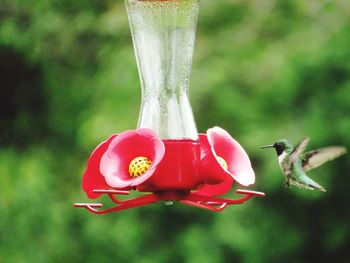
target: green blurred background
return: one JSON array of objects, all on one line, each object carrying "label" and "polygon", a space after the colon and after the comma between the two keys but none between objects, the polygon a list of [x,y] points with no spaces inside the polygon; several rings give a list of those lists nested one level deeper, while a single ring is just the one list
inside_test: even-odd
[{"label": "green blurred background", "polygon": [[74,209],[71,204],[78,201],[88,201],[81,188],[81,180],[87,159],[96,145],[113,133],[136,128],[140,98],[140,87],[124,3],[118,0],[57,0],[45,1],[1,0],[0,8],[0,262],[245,262],[345,262],[349,260],[350,233],[349,224],[350,215],[349,202],[350,165],[348,155],[311,172],[311,176],[329,191],[325,193],[296,189],[286,189],[281,186],[283,180],[273,150],[259,150],[260,145],[273,143],[277,139],[286,137],[295,142],[306,136],[311,136],[310,148],[336,144],[350,146],[350,2],[346,0],[202,0],[195,51],[190,91],[192,104],[199,132],[217,124],[229,131],[249,152],[257,177],[257,182],[252,189],[266,192],[266,198],[256,198],[241,206],[230,207],[218,214],[177,204],[170,207],[159,204],[102,216],[93,215],[84,210]]}]

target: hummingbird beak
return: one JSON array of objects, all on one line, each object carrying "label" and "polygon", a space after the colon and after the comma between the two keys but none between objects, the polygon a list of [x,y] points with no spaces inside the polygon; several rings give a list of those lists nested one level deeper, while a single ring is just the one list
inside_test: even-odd
[{"label": "hummingbird beak", "polygon": [[267,146],[262,146],[261,149],[270,148],[274,148],[274,145],[265,145]]}]

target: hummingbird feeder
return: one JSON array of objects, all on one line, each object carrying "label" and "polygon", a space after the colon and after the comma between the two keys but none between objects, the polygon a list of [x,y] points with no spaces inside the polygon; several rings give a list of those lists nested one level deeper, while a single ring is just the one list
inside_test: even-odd
[{"label": "hummingbird feeder", "polygon": [[[93,213],[103,214],[146,205],[160,201],[167,203],[180,202],[184,204],[219,212],[231,204],[241,204],[254,196],[264,196],[264,193],[245,189],[237,189],[238,199],[229,199],[221,196],[229,192],[235,183],[245,187],[254,184],[255,176],[249,157],[241,145],[220,127],[209,128],[206,134],[198,134],[188,95],[189,83],[199,7],[198,0],[125,0],[142,88],[142,99],[137,129],[115,134],[99,145],[91,154],[82,182],[82,187],[88,198],[94,199],[106,194],[115,205],[104,209],[102,203],[74,203],[75,207],[85,208]],[[128,199],[119,199],[119,195],[128,195],[133,192],[144,193]]]}]

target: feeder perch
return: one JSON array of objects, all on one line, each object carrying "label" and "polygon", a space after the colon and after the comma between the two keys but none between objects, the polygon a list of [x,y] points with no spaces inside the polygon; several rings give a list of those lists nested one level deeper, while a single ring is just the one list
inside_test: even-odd
[{"label": "feeder perch", "polygon": [[[125,0],[142,88],[142,99],[137,129],[115,134],[102,143],[92,152],[83,177],[82,186],[88,198],[94,199],[106,194],[115,206],[106,208],[100,203],[74,203],[75,207],[84,208],[93,213],[100,214],[120,211],[162,201],[167,204],[171,204],[175,201],[188,205],[215,211],[221,211],[229,205],[241,204],[254,196],[262,197],[265,193],[243,189],[236,190],[237,198],[232,200],[220,196],[229,192],[235,184],[245,187],[255,184],[255,176],[249,157],[241,145],[224,130],[218,127],[211,128],[204,134],[198,134],[188,95],[189,84],[199,5],[197,0]],[[143,194],[129,199],[120,199],[120,196],[127,196],[132,190]]]}]

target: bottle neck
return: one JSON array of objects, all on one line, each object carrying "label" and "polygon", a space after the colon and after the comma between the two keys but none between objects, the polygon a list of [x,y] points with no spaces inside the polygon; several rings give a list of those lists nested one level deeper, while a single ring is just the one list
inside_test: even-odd
[{"label": "bottle neck", "polygon": [[198,134],[188,96],[188,91],[192,62],[197,20],[199,8],[198,0],[141,1],[137,0],[125,0],[128,13],[137,63],[142,87],[142,99],[138,127],[143,127],[151,128],[158,132],[159,136],[164,139],[198,139]]}]

